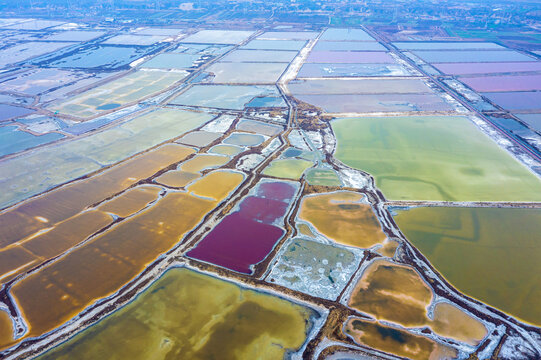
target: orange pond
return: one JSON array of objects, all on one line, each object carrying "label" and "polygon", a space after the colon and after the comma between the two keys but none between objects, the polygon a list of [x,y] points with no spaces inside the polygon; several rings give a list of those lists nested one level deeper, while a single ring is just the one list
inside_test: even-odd
[{"label": "orange pond", "polygon": [[478,344],[487,335],[487,330],[483,324],[449,303],[440,302],[435,305],[433,320],[428,317],[427,310],[433,299],[432,291],[415,270],[409,267],[395,264],[385,260],[378,260],[369,265],[356,285],[349,302],[349,306],[369,314],[380,320],[384,320],[396,323],[406,327],[417,327],[430,326],[437,334],[474,345]]},{"label": "orange pond", "polygon": [[5,283],[24,271],[33,268],[51,258],[63,253],[84,240],[99,230],[112,223],[113,219],[111,216],[99,211],[92,210],[84,212],[58,224],[49,230],[18,244],[12,244],[0,251],[0,283]]},{"label": "orange pond", "polygon": [[11,320],[7,312],[0,310],[0,344],[8,344],[12,342],[13,340],[13,328]]},{"label": "orange pond", "polygon": [[[112,294],[142,271],[146,266],[177,243],[182,236],[196,226],[206,214],[216,206],[218,202],[179,192],[170,192],[148,209],[122,222],[96,237],[80,248],[74,250],[58,261],[15,284],[11,292],[29,325],[29,336],[40,335],[60,325],[74,316],[97,299]],[[228,180],[214,182],[214,190],[225,196],[238,186],[244,177],[240,174],[231,174],[220,172],[207,175],[224,176]],[[231,181],[230,175],[236,175],[236,181]]]},{"label": "orange pond", "polygon": [[80,212],[86,207],[99,202],[119,192],[140,180],[148,177],[171,164],[181,161],[191,154],[195,152],[193,149],[174,144],[167,144],[118,165],[108,170],[84,180],[75,182],[39,197],[28,201],[0,215],[0,248],[29,236],[42,229],[47,228]]},{"label": "orange pond", "polygon": [[382,231],[380,224],[373,212],[371,206],[362,202],[364,195],[354,192],[343,191],[337,192],[307,196],[303,200],[300,208],[299,219],[310,222],[318,231],[327,237],[334,240],[339,243],[364,248],[368,248],[381,243],[386,239],[386,235]]},{"label": "orange pond", "polygon": [[382,325],[374,322],[366,321],[356,318],[350,318],[345,326],[345,333],[349,335],[359,344],[374,348],[385,352],[415,360],[432,360],[455,359],[458,354],[454,349],[437,343],[430,339],[423,337],[411,334],[405,331]]},{"label": "orange pond", "polygon": [[105,212],[111,213],[124,218],[134,214],[142,209],[152,202],[158,199],[159,194],[163,189],[156,186],[146,185],[132,188],[111,200],[102,204],[99,209]]}]

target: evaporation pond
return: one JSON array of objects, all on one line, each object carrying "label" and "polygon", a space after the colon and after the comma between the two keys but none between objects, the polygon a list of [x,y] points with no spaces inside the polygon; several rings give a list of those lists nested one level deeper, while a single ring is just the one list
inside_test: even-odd
[{"label": "evaporation pond", "polygon": [[33,111],[28,109],[16,106],[14,106],[6,104],[0,104],[0,121],[29,114],[33,112]]},{"label": "evaporation pond", "polygon": [[329,63],[325,64],[309,63],[303,65],[297,77],[299,78],[322,77],[358,77],[381,76],[407,76],[411,74],[403,65],[394,64],[335,64]]},{"label": "evaporation pond", "polygon": [[[172,104],[191,106],[196,106],[243,110],[246,104],[256,97],[267,96],[280,97],[279,92],[275,86],[247,85],[195,85],[172,100]],[[285,107],[285,102],[282,101],[281,107]]]},{"label": "evaporation pond", "polygon": [[361,259],[360,252],[354,252],[345,248],[333,245],[329,245],[305,239],[297,238],[289,240],[280,253],[277,261],[266,280],[289,288],[316,296],[332,300],[336,299],[356,270]]},{"label": "evaporation pond", "polygon": [[196,247],[187,253],[189,257],[225,267],[238,272],[250,274],[254,272],[254,266],[265,259],[286,232],[282,227],[284,217],[290,205],[292,199],[298,187],[298,183],[265,181],[259,184],[254,195],[249,196],[242,200],[237,209],[228,215],[198,243]]},{"label": "evaporation pond", "polygon": [[513,51],[493,50],[472,51],[464,50],[457,51],[414,51],[414,54],[418,56],[427,62],[432,63],[446,63],[469,62],[512,62],[533,61],[534,59],[521,53]]},{"label": "evaporation pond", "polygon": [[319,315],[310,309],[271,295],[243,288],[238,285],[190,270],[177,267],[167,272],[131,303],[39,358],[43,360],[52,359],[96,359],[106,357],[110,359],[152,359],[161,360],[176,358],[200,360],[213,359],[274,359],[283,358],[286,354],[300,350]]},{"label": "evaporation pond", "polygon": [[65,136],[59,133],[50,133],[37,136],[21,130],[16,126],[9,126],[0,127],[0,156],[8,155],[40,145],[55,141],[65,137]]},{"label": "evaporation pond", "polygon": [[541,263],[538,259],[541,255],[541,209],[513,208],[472,208],[450,207],[419,207],[407,210],[403,209],[393,209],[396,214],[394,218],[403,233],[428,259],[432,264],[449,282],[468,295],[487,303],[537,326],[541,325],[541,305],[539,301],[541,285]]},{"label": "evaporation pond", "polygon": [[151,59],[143,64],[142,67],[149,68],[172,69],[186,69],[196,67],[196,62],[200,59],[200,55],[194,55],[182,53],[162,53]]},{"label": "evaporation pond", "polygon": [[255,146],[259,145],[265,141],[265,137],[261,135],[254,134],[240,133],[233,133],[222,142],[233,145],[242,146]]},{"label": "evaporation pond", "polygon": [[142,48],[140,47],[121,46],[123,47],[114,46],[97,45],[80,49],[68,55],[56,59],[46,64],[51,67],[70,68],[101,68],[114,69],[124,67],[131,62],[146,55],[149,51],[149,47]]},{"label": "evaporation pond", "polygon": [[344,118],[333,121],[332,126],[337,139],[336,157],[349,166],[366,171],[375,177],[377,185],[388,199],[407,200],[484,201],[541,201],[541,181],[525,167],[500,148],[489,138],[482,133],[466,117],[450,116],[408,116],[410,117]]}]

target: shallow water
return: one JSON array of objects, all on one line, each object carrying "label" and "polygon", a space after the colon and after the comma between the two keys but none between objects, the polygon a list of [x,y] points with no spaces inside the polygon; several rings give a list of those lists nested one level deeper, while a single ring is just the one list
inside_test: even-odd
[{"label": "shallow water", "polygon": [[243,49],[266,50],[299,50],[303,48],[307,42],[303,40],[259,40],[255,39],[244,45],[239,48]]},{"label": "shallow water", "polygon": [[413,116],[407,117],[351,118],[338,119],[331,123],[337,139],[336,157],[348,165],[368,172],[375,177],[377,185],[388,199],[467,201],[532,201],[541,199],[541,181],[513,158],[482,133],[465,117],[428,116],[424,117]]},{"label": "shallow water", "polygon": [[345,324],[345,333],[349,335],[359,344],[375,348],[385,352],[410,359],[420,360],[433,359],[455,359],[458,354],[456,350],[437,343],[430,339],[412,334],[405,331],[376,323],[356,318],[352,318]]},{"label": "shallow water", "polygon": [[533,91],[529,92],[499,92],[483,93],[482,95],[487,98],[492,102],[501,107],[505,109],[514,110],[528,110],[530,109],[541,110],[541,92],[537,91]]},{"label": "shallow water", "polygon": [[310,169],[306,171],[306,178],[307,182],[311,185],[330,186],[340,186],[341,182],[334,170],[322,168],[313,168],[315,169]]},{"label": "shallow water", "polygon": [[254,265],[264,260],[285,232],[283,228],[276,225],[282,222],[296,189],[292,184],[283,182],[263,182],[256,190],[256,196],[249,196],[240,203],[238,210],[228,215],[201,240],[194,249],[190,250],[187,254],[190,257],[221,266],[243,273],[252,274]]},{"label": "shallow water", "polygon": [[496,76],[470,77],[461,79],[461,81],[473,89],[478,92],[495,92],[518,91],[528,91],[541,90],[541,75],[517,75],[513,76]]},{"label": "shallow water", "polygon": [[376,95],[366,94],[361,95],[357,94],[352,95],[348,94],[334,94],[328,95],[324,94],[308,95],[297,95],[296,98],[303,101],[321,108],[328,113],[345,113],[352,112],[356,113],[375,112],[379,113],[384,112],[437,111],[451,111],[452,107],[439,96],[435,94],[409,94],[380,94]]},{"label": "shallow water", "polygon": [[503,50],[496,50],[494,51],[490,50],[472,51],[468,50],[450,51],[438,51],[424,50],[422,51],[414,51],[413,53],[429,63],[451,63],[474,62],[511,62],[534,61],[533,57],[530,57],[518,52]]},{"label": "shallow water", "polygon": [[260,50],[241,49],[232,52],[228,54],[219,61],[224,62],[233,62],[237,63],[254,62],[264,62],[279,63],[281,62],[286,63],[290,63],[297,55],[298,51],[286,51]]},{"label": "shallow water", "polygon": [[0,128],[0,156],[3,156],[12,154],[45,144],[64,138],[65,136],[59,133],[49,133],[37,136],[27,132],[20,130],[18,126],[5,126]]},{"label": "shallow water", "polygon": [[300,238],[291,239],[285,244],[277,257],[277,261],[274,265],[266,280],[295,290],[331,300],[335,300],[346,285],[361,261],[359,255],[345,248],[321,243]]},{"label": "shallow water", "polygon": [[230,45],[238,44],[250,37],[254,33],[251,31],[219,30],[201,30],[195,34],[191,35],[185,38],[180,42],[185,43],[212,44],[232,44]]},{"label": "shallow water", "polygon": [[320,38],[320,41],[376,41],[362,29],[354,28],[329,28],[324,32]]},{"label": "shallow water", "polygon": [[541,286],[540,277],[532,274],[541,274],[541,266],[538,259],[541,254],[539,239],[541,232],[541,209],[535,209],[435,207],[426,208],[421,207],[408,210],[395,209],[395,220],[408,239],[420,250],[443,276],[461,291],[465,293],[522,319],[537,325],[541,325],[541,305],[538,300]]},{"label": "shallow water", "polygon": [[[209,114],[188,112],[168,109],[161,109],[135,118],[120,125],[83,138],[65,142],[52,146],[5,161],[0,164],[0,174],[7,174],[0,179],[0,183],[11,191],[0,193],[0,207],[15,203],[43,191],[66,182],[88,174],[105,166],[111,165],[200,126],[213,117]],[[186,147],[174,144],[167,148],[187,149]]]},{"label": "shallow water", "polygon": [[201,58],[199,55],[195,55],[180,53],[163,53],[154,57],[140,66],[146,68],[169,69],[187,69],[196,67],[198,66],[194,63]]},{"label": "shallow water", "polygon": [[320,51],[311,51],[305,63],[346,63],[350,64],[369,63],[389,63],[393,64],[397,62],[387,52],[351,52],[329,51]]},{"label": "shallow water", "polygon": [[297,76],[299,78],[322,77],[340,77],[385,76],[408,76],[412,74],[409,71],[401,65],[395,64],[334,64],[330,63],[326,64],[306,63],[302,67]]},{"label": "shallow water", "polygon": [[[205,70],[214,75],[213,83],[240,84],[273,84],[279,79],[281,75],[287,67],[289,63],[275,62],[246,62],[241,64],[237,62],[221,62],[215,63]],[[269,58],[267,61],[271,60],[273,58]]]},{"label": "shallow water", "polygon": [[352,192],[343,191],[337,192],[307,196],[303,199],[300,207],[298,219],[310,222],[318,231],[327,237],[341,244],[363,248],[368,248],[384,241],[386,237],[382,230],[378,220],[374,214],[370,205],[361,202],[365,196],[361,194]]},{"label": "shallow water", "polygon": [[242,146],[255,146],[259,145],[265,141],[265,137],[261,135],[255,134],[241,133],[237,132],[233,133],[225,139],[224,138],[223,143],[228,144]]},{"label": "shallow water", "polygon": [[314,165],[312,161],[297,159],[279,159],[277,160],[273,160],[268,167],[264,169],[263,174],[274,177],[290,179],[296,180],[300,179],[306,169]]},{"label": "shallow water", "polygon": [[528,71],[541,71],[541,62],[496,62],[494,63],[451,63],[435,64],[434,66],[439,70],[447,74],[461,75],[476,74],[501,73],[523,72]]},{"label": "shallow water", "polygon": [[[98,236],[83,246],[73,250],[65,257],[45,268],[25,278],[13,286],[11,294],[17,302],[30,327],[29,336],[40,335],[58,326],[74,316],[96,300],[113,293],[139,273],[160,255],[171,248],[189,231],[200,222],[204,215],[216,206],[216,202],[182,193],[170,192],[152,207],[121,223]],[[191,209],[180,216],[170,209]],[[221,187],[215,184],[215,188]]]},{"label": "shallow water", "polygon": [[147,71],[140,70],[127,75],[87,91],[63,101],[51,104],[48,108],[52,111],[83,118],[88,117],[102,113],[106,110],[110,110],[134,102],[151,95],[171,86],[175,83],[185,78],[188,74],[187,72]]},{"label": "shallow water", "polygon": [[347,41],[320,41],[316,43],[312,51],[384,51],[387,49],[378,42],[369,42]]},{"label": "shallow water", "polygon": [[234,156],[244,151],[245,150],[241,147],[233,145],[229,145],[219,144],[211,148],[208,152],[210,153],[214,153],[223,155]]},{"label": "shallow water", "polygon": [[191,146],[201,147],[205,147],[216,140],[222,136],[222,134],[213,132],[201,131],[195,131],[187,134],[175,142]]},{"label": "shallow water", "polygon": [[133,302],[59,347],[44,355],[39,359],[93,359],[105,357],[109,359],[176,359],[180,358],[199,359],[282,359],[288,352],[299,350],[313,325],[313,317],[317,315],[312,310],[273,296],[242,288],[235,284],[185,269],[174,269],[169,271]]},{"label": "shallow water", "polygon": [[[242,110],[246,104],[256,97],[265,96],[271,96],[280,97],[279,92],[275,86],[235,85],[195,85],[172,100],[171,103],[180,105],[209,107]],[[276,106],[285,107],[285,103],[282,99],[282,104]]]},{"label": "shallow water", "polygon": [[[243,131],[253,132],[268,136],[273,136],[278,134],[285,129],[281,126],[276,125],[258,121],[246,119],[243,119],[237,124],[236,129]],[[257,98],[260,99],[262,98]]]}]

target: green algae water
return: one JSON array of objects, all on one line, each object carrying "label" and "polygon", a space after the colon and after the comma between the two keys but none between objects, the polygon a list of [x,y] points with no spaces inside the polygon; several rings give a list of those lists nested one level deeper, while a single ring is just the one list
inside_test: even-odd
[{"label": "green algae water", "polygon": [[235,284],[182,268],[169,271],[131,303],[58,347],[41,356],[40,360],[83,359],[202,359],[278,359],[301,348],[313,324],[312,320],[316,313],[307,308],[273,296],[242,288]]},{"label": "green algae water", "polygon": [[387,198],[395,200],[491,201],[541,201],[541,180],[476,128],[466,117],[450,116],[409,116],[398,117],[341,118],[331,123],[337,139],[337,149],[334,156],[349,166],[366,171],[375,177],[377,185]]},{"label": "green algae water", "polygon": [[532,324],[541,325],[541,261],[541,209],[510,208],[420,207],[407,210],[394,209],[396,222],[406,236],[427,258],[442,275],[459,290],[484,302]]}]

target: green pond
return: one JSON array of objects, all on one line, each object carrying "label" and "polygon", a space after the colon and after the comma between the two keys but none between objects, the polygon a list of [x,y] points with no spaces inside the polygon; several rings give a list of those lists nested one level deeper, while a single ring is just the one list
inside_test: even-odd
[{"label": "green pond", "polygon": [[272,161],[270,165],[263,171],[264,176],[265,175],[281,178],[293,179],[297,180],[301,177],[305,170],[313,165],[314,162],[300,159],[281,159]]},{"label": "green pond", "polygon": [[315,311],[277,297],[242,288],[235,284],[186,269],[174,269],[169,271],[134,301],[65,343],[45,354],[39,359],[132,359],[155,359],[275,359],[282,358],[302,348],[308,333],[312,328],[314,318],[319,316]]},{"label": "green pond", "polygon": [[466,117],[454,116],[410,116],[408,117],[387,117],[343,118],[332,121],[332,126],[337,139],[337,148],[335,157],[349,166],[366,171],[374,176],[377,184],[387,198],[395,200],[493,201],[541,201],[541,180],[480,131]]},{"label": "green pond", "polygon": [[318,168],[310,169],[306,172],[306,178],[307,182],[311,185],[332,186],[340,186],[341,182],[338,177],[335,171],[330,169]]},{"label": "green pond", "polygon": [[541,263],[541,209],[511,208],[418,207],[407,210],[395,209],[395,220],[403,233],[427,258],[446,279],[462,292],[537,326],[541,325]]}]

